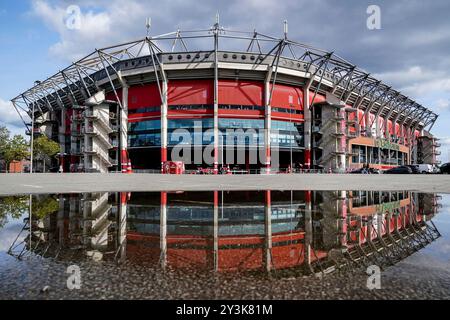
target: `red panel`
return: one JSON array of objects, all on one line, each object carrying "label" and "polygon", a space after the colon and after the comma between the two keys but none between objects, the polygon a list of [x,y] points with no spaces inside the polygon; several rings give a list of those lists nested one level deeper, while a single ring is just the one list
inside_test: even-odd
[{"label": "red panel", "polygon": [[135,114],[129,115],[128,120],[129,123],[150,120],[160,119],[160,114],[158,113],[148,113],[146,114]]},{"label": "red panel", "polygon": [[314,99],[314,103],[316,103],[325,102],[326,100],[325,96],[322,96],[324,95],[318,93],[315,97],[314,96],[314,91],[311,91],[310,89],[310,98],[309,96],[310,101],[310,105],[312,105],[313,103],[312,99],[314,98]]},{"label": "red panel", "polygon": [[388,132],[392,135],[394,134],[393,130],[392,121],[390,120],[388,120],[387,125]]},{"label": "red panel", "polygon": [[384,124],[384,117],[383,119],[380,115],[378,118],[378,128],[380,128],[380,132],[381,132],[381,128],[383,128]]},{"label": "red panel", "polygon": [[419,130],[415,130],[414,134],[417,139],[420,135],[421,135]]},{"label": "red panel", "polygon": [[364,116],[364,111],[360,110],[358,110],[358,121],[361,126],[364,127],[366,126]]},{"label": "red panel", "polygon": [[400,125],[397,123],[395,123],[395,129],[394,134],[398,136],[400,136]]},{"label": "red panel", "polygon": [[241,105],[254,105],[263,106],[263,86],[264,88],[263,82],[252,81],[232,80],[219,80],[219,96],[218,96],[220,104]]},{"label": "red panel", "polygon": [[303,92],[301,88],[277,84],[276,83],[273,93],[271,104],[271,106],[276,107],[288,108],[292,108],[303,110]]},{"label": "red panel", "polygon": [[277,120],[291,121],[302,122],[303,120],[303,115],[299,114],[291,114],[284,112],[274,112],[272,111],[271,115],[272,119]]},{"label": "red panel", "polygon": [[67,135],[71,135],[71,130],[70,126],[72,122],[72,119],[73,109],[70,108],[66,110],[65,117],[65,134]]},{"label": "red panel", "polygon": [[255,119],[264,118],[264,111],[254,110],[235,110],[223,109],[219,109],[219,116],[222,118],[247,118],[251,119],[251,118]]},{"label": "red panel", "polygon": [[209,104],[213,104],[214,96],[213,80],[173,80],[168,82],[168,101],[169,105],[192,105]]},{"label": "red panel", "polygon": [[[117,99],[114,91],[109,91],[111,92],[106,93],[106,100],[118,101],[117,100]],[[121,99],[122,99],[122,89],[118,89],[116,90],[118,98]]]},{"label": "red panel", "polygon": [[407,129],[405,125],[401,126],[403,127],[402,129],[403,133],[402,137],[405,138],[405,141],[408,142],[408,138],[407,140],[408,136]]},{"label": "red panel", "polygon": [[128,109],[135,109],[145,107],[152,107],[161,105],[161,101],[158,87],[156,83],[151,83],[153,84],[149,84],[141,86],[133,86],[129,88],[128,95]]}]

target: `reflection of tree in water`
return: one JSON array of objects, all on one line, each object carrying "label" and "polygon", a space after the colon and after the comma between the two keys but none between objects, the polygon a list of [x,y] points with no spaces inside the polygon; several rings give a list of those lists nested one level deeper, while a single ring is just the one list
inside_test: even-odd
[{"label": "reflection of tree in water", "polygon": [[26,196],[11,196],[9,197],[4,197],[0,198],[0,228],[4,227],[8,221],[8,217],[15,219],[19,219],[24,213],[28,211],[29,198]]},{"label": "reflection of tree in water", "polygon": [[[8,221],[8,217],[13,220],[18,219],[24,214],[28,213],[29,207],[29,196],[12,196],[8,197],[0,197],[0,228],[4,227]],[[56,212],[59,208],[59,204],[57,200],[52,196],[39,196],[37,197],[33,197],[32,208],[33,216],[39,219],[43,218],[49,214]]]},{"label": "reflection of tree in water", "polygon": [[44,218],[46,216],[59,210],[59,204],[57,200],[53,197],[51,196],[40,196],[38,197],[33,199],[32,205],[32,209],[33,217],[40,219]]}]

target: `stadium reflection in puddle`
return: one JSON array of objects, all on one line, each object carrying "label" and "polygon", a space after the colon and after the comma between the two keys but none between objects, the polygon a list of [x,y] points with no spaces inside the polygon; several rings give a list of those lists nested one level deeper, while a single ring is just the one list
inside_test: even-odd
[{"label": "stadium reflection in puddle", "polygon": [[100,193],[23,197],[13,198],[17,206],[24,205],[28,209],[28,199],[32,200],[32,216],[25,218],[22,230],[11,246],[9,254],[18,258],[31,254],[68,262],[95,260],[128,262],[166,269],[225,272],[267,272],[276,271],[280,274],[327,274],[335,271],[365,267],[375,264],[383,268],[397,263],[436,240],[441,235],[432,221],[438,210],[440,197],[434,194],[422,194],[407,192],[367,192],[363,191],[331,192],[309,191],[248,191],[234,192],[210,191],[205,192],[113,193]]}]

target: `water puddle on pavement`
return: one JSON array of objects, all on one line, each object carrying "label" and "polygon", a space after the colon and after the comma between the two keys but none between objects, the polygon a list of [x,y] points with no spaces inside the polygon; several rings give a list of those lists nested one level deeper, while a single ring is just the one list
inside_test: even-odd
[{"label": "water puddle on pavement", "polygon": [[450,298],[450,221],[449,216],[450,196],[427,193],[355,191],[223,191],[181,192],[118,192],[0,197],[0,298],[17,299],[103,298],[146,299],[370,299]]}]

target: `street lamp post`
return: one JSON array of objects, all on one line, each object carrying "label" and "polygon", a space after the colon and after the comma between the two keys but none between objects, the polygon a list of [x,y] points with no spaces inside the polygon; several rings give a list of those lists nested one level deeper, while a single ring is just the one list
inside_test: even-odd
[{"label": "street lamp post", "polygon": [[33,160],[34,142],[34,131],[35,113],[35,104],[33,104],[32,111],[32,119],[30,137],[31,135],[30,142],[30,154],[30,174],[33,173]]}]

